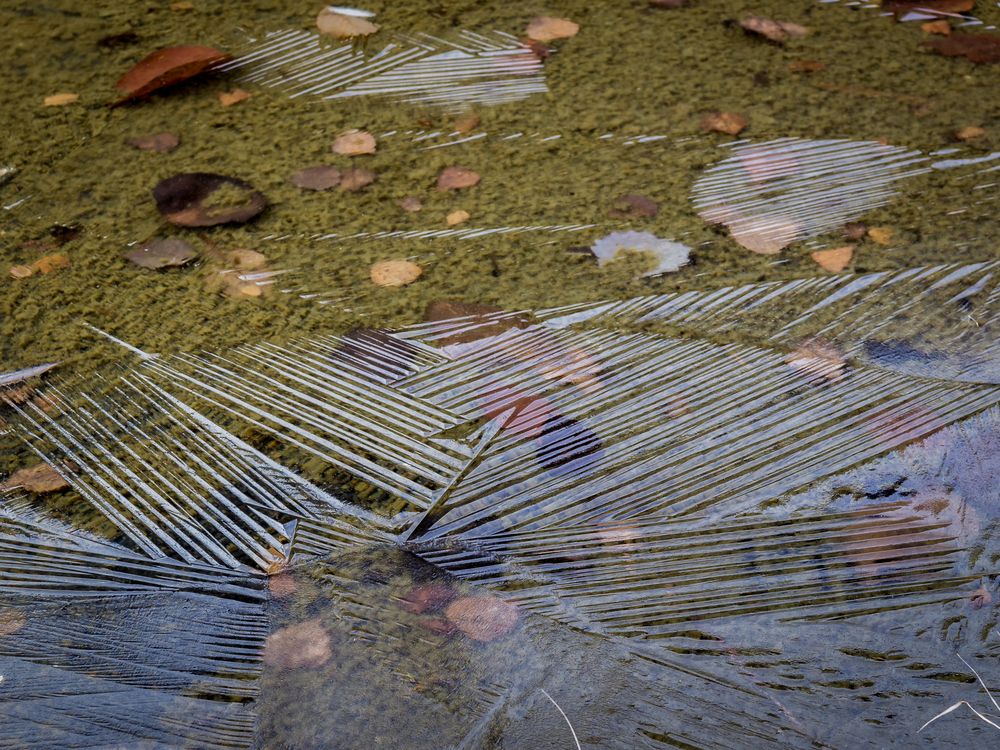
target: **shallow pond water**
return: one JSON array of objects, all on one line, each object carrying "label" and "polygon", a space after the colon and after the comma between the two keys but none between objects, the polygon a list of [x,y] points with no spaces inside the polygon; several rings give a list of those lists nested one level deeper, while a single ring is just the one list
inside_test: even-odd
[{"label": "shallow pond water", "polygon": [[[366,6],[380,31],[350,42],[317,35],[315,6],[292,2],[0,3],[0,38],[11,56],[0,77],[7,119],[0,162],[0,748],[364,748],[963,747],[997,741],[1000,637],[996,614],[1000,456],[1000,294],[998,5],[987,2],[843,2],[531,3],[414,2]],[[155,48],[207,44],[229,55],[193,78],[117,106],[116,80]],[[564,37],[539,43],[542,15]]]}]

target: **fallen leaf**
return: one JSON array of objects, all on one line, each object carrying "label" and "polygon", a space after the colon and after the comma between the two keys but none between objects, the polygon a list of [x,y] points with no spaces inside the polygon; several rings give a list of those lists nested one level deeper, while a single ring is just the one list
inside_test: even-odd
[{"label": "fallen leaf", "polygon": [[68,482],[50,465],[46,463],[40,463],[33,466],[17,470],[10,476],[4,484],[0,485],[0,489],[11,489],[20,488],[35,494],[45,494],[63,490],[69,487]]},{"label": "fallen leaf", "polygon": [[247,91],[239,88],[229,92],[218,92],[218,99],[222,107],[228,107],[246,100],[250,98],[251,94]]},{"label": "fallen leaf", "polygon": [[14,265],[9,270],[9,274],[12,278],[19,279],[25,279],[35,274],[31,267],[24,265]]},{"label": "fallen leaf", "polygon": [[479,174],[466,168],[458,166],[449,166],[442,170],[438,177],[437,184],[438,189],[445,190],[453,190],[469,188],[478,184],[481,178]]},{"label": "fallen leaf", "polygon": [[336,153],[342,155],[353,156],[371,154],[376,153],[376,140],[372,134],[366,131],[356,130],[350,130],[339,136],[333,143],[332,150]]},{"label": "fallen leaf", "polygon": [[305,667],[316,667],[325,664],[332,656],[332,648],[329,634],[322,626],[319,619],[312,619],[304,622],[284,627],[270,634],[266,639],[262,655],[263,660],[266,665],[283,669],[293,669]]},{"label": "fallen leaf", "polygon": [[295,593],[298,587],[296,582],[293,576],[286,572],[279,572],[268,577],[268,588],[271,595],[277,598],[283,598],[291,595]]},{"label": "fallen leaf", "polygon": [[740,20],[739,25],[747,32],[758,35],[775,42],[782,43],[789,38],[797,38],[806,36],[809,28],[790,22],[778,21],[755,15],[749,15]]},{"label": "fallen leaf", "polygon": [[812,259],[823,269],[833,273],[839,273],[849,264],[853,256],[854,246],[849,245],[841,247],[813,252],[811,255]]},{"label": "fallen leaf", "polygon": [[714,112],[705,115],[702,119],[700,125],[702,129],[707,132],[719,132],[734,136],[738,135],[747,126],[747,122],[746,118],[737,113],[731,112]]},{"label": "fallen leaf", "polygon": [[417,198],[413,196],[407,196],[399,201],[400,207],[405,211],[413,213],[421,211],[423,206],[421,201]]},{"label": "fallen leaf", "polygon": [[448,214],[446,218],[446,223],[450,226],[454,226],[462,223],[466,221],[470,218],[469,212],[459,209]]},{"label": "fallen leaf", "polygon": [[414,586],[402,599],[401,604],[402,608],[414,614],[422,614],[428,612],[439,611],[457,597],[457,592],[448,585],[441,583],[429,583]]},{"label": "fallen leaf", "polygon": [[264,254],[250,249],[241,248],[230,251],[226,254],[229,261],[236,268],[243,271],[257,271],[266,267],[268,260]]},{"label": "fallen leaf", "polygon": [[1000,35],[984,33],[979,34],[955,32],[949,36],[925,41],[924,45],[930,47],[940,55],[951,57],[964,57],[974,63],[983,64],[1000,62]]},{"label": "fallen leaf", "polygon": [[69,267],[70,263],[69,259],[65,254],[58,253],[44,256],[31,264],[31,269],[38,273],[46,274]]},{"label": "fallen leaf", "polygon": [[331,7],[326,7],[317,15],[316,24],[320,33],[339,38],[349,38],[361,36],[368,36],[375,33],[379,30],[379,26],[368,19],[375,15],[364,11],[342,12],[347,9],[335,9]]},{"label": "fallen leaf", "polygon": [[850,222],[844,225],[842,232],[845,238],[854,241],[860,241],[867,233],[868,227],[864,223],[858,222]]},{"label": "fallen leaf", "polygon": [[481,120],[479,116],[473,113],[470,113],[456,119],[453,124],[454,131],[462,134],[470,132],[479,126]]},{"label": "fallen leaf", "polygon": [[885,246],[890,244],[893,240],[893,230],[888,227],[870,227],[867,232],[868,237],[878,244]]},{"label": "fallen leaf", "polygon": [[970,602],[975,609],[979,609],[992,602],[992,596],[985,586],[986,585],[982,585],[970,595]]},{"label": "fallen leaf", "polygon": [[613,218],[648,218],[656,216],[658,212],[658,204],[646,196],[635,194],[625,194],[616,199],[609,212],[609,216]]},{"label": "fallen leaf", "polygon": [[376,174],[369,170],[357,168],[352,168],[344,171],[341,176],[340,187],[341,191],[355,192],[359,191],[373,183],[376,179]]},{"label": "fallen leaf", "polygon": [[822,381],[837,382],[843,377],[846,369],[845,357],[839,348],[832,344],[819,339],[811,339],[804,342],[785,357],[785,362],[797,373],[815,384]]},{"label": "fallen leaf", "polygon": [[331,189],[341,183],[341,173],[337,168],[330,166],[314,166],[300,170],[291,176],[291,182],[301,189],[319,191]]},{"label": "fallen leaf", "polygon": [[164,87],[192,78],[213,66],[230,59],[229,55],[213,48],[200,46],[180,46],[159,49],[151,53],[141,60],[119,79],[117,86],[123,96],[112,105],[116,106],[137,99],[143,98]]},{"label": "fallen leaf", "polygon": [[538,60],[543,61],[547,59],[555,53],[556,49],[548,46],[536,40],[526,38],[521,40],[521,44],[529,50]]},{"label": "fallen leaf", "polygon": [[528,38],[540,42],[545,43],[560,39],[573,37],[579,32],[579,25],[567,19],[544,16],[540,16],[533,19],[528,25],[525,33]]},{"label": "fallen leaf", "polygon": [[43,106],[49,107],[54,106],[63,106],[77,102],[79,99],[79,94],[66,92],[64,93],[58,93],[45,97],[43,101]]},{"label": "fallen leaf", "polygon": [[141,150],[152,151],[160,153],[167,153],[173,150],[179,145],[180,141],[179,137],[173,133],[165,132],[152,135],[143,136],[127,139],[126,144]]},{"label": "fallen leaf", "polygon": [[966,141],[975,139],[983,136],[986,132],[984,128],[977,126],[966,126],[959,130],[955,134],[955,138],[960,141]]},{"label": "fallen leaf", "polygon": [[792,220],[772,216],[759,219],[748,219],[733,222],[728,224],[732,239],[746,249],[759,254],[766,255],[775,255],[798,238],[800,229],[798,224]]},{"label": "fallen leaf", "polygon": [[244,223],[256,217],[266,208],[268,203],[266,197],[245,181],[213,173],[182,173],[163,180],[155,186],[152,192],[159,212],[172,224],[187,227],[203,227],[229,223]]},{"label": "fallen leaf", "polygon": [[21,612],[12,608],[0,609],[0,637],[12,635],[23,629],[27,624],[27,617]]},{"label": "fallen leaf", "polygon": [[519,614],[516,606],[496,597],[488,596],[471,596],[457,599],[447,607],[445,614],[448,620],[470,639],[481,642],[493,641],[509,633],[518,622]]},{"label": "fallen leaf", "polygon": [[927,34],[942,35],[946,36],[951,34],[951,26],[947,20],[942,19],[940,20],[930,21],[921,24],[921,30]]},{"label": "fallen leaf", "polygon": [[170,10],[174,12],[185,12],[194,10],[194,4],[186,0],[179,0],[181,1],[170,3]]},{"label": "fallen leaf", "polygon": [[163,238],[154,240],[138,248],[133,249],[124,254],[125,258],[135,265],[149,269],[160,269],[184,266],[197,258],[199,254],[189,242],[176,238]]},{"label": "fallen leaf", "polygon": [[388,260],[375,263],[370,270],[370,278],[377,285],[385,287],[399,287],[407,285],[418,279],[423,274],[423,269],[418,265],[412,262],[403,260]]},{"label": "fallen leaf", "polygon": [[826,68],[826,64],[822,62],[814,60],[799,60],[789,63],[789,70],[794,73],[812,73],[821,71]]},{"label": "fallen leaf", "polygon": [[883,0],[881,6],[882,10],[893,14],[899,20],[911,12],[916,12],[924,14],[931,13],[963,13],[973,9],[976,0]]}]

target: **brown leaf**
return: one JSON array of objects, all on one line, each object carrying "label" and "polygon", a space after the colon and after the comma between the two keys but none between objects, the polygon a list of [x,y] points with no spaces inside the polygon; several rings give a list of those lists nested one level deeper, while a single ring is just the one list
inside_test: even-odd
[{"label": "brown leaf", "polygon": [[70,263],[69,259],[65,254],[58,253],[44,256],[31,264],[32,270],[38,273],[46,274],[69,267]]},{"label": "brown leaf", "polygon": [[868,237],[878,244],[886,246],[892,243],[894,234],[893,230],[889,227],[870,227],[867,231]]},{"label": "brown leaf", "polygon": [[28,278],[34,275],[34,271],[31,267],[24,265],[14,265],[9,270],[9,275],[15,279],[23,279]]},{"label": "brown leaf", "polygon": [[138,248],[131,250],[124,254],[125,258],[134,264],[147,269],[159,269],[184,266],[197,258],[199,254],[192,245],[185,241],[177,238],[163,238],[154,240]]},{"label": "brown leaf", "polygon": [[218,99],[222,107],[228,107],[246,100],[250,98],[251,94],[247,91],[239,88],[229,92],[218,92]]},{"label": "brown leaf", "polygon": [[399,204],[402,209],[408,212],[413,213],[421,211],[423,207],[422,202],[414,196],[407,196],[399,201]]},{"label": "brown leaf", "polygon": [[767,217],[759,220],[747,219],[740,221],[734,221],[728,224],[732,239],[746,249],[758,254],[767,255],[777,254],[784,248],[796,240],[798,236],[799,226],[794,220],[777,217]]},{"label": "brown leaf", "polygon": [[312,619],[307,621],[287,626],[273,632],[266,639],[262,655],[264,664],[282,669],[293,669],[305,667],[316,667],[325,664],[332,656],[331,640],[327,631],[323,628],[319,619]]},{"label": "brown leaf", "polygon": [[835,345],[819,339],[811,339],[804,342],[785,357],[785,362],[795,371],[813,384],[819,384],[824,381],[831,382],[837,382],[843,378],[846,368],[844,354]]},{"label": "brown leaf", "polygon": [[925,15],[929,12],[934,13],[963,13],[973,9],[976,0],[883,0],[881,6],[884,11],[891,13],[899,20],[910,12],[919,12]]},{"label": "brown leaf", "polygon": [[747,126],[747,120],[742,115],[732,112],[714,112],[705,115],[702,119],[700,124],[702,129],[707,132],[719,132],[734,136],[738,135]]},{"label": "brown leaf", "polygon": [[457,599],[447,607],[446,616],[460,631],[473,640],[487,642],[495,640],[509,633],[518,622],[519,612],[515,605],[493,596],[471,596]]},{"label": "brown leaf", "polygon": [[635,194],[625,194],[616,199],[609,213],[611,218],[647,218],[656,216],[658,212],[658,204],[646,196]]},{"label": "brown leaf", "polygon": [[445,190],[453,190],[469,188],[478,184],[481,178],[479,174],[466,168],[458,166],[449,166],[442,170],[438,177],[437,184],[438,189]]},{"label": "brown leaf", "polygon": [[361,190],[373,183],[376,179],[376,173],[365,169],[357,168],[352,168],[344,171],[341,176],[340,189],[343,191],[356,192]]},{"label": "brown leaf", "polygon": [[338,38],[348,38],[371,35],[379,30],[379,26],[370,21],[365,15],[359,15],[337,12],[330,6],[320,11],[316,21],[317,27],[321,33]]},{"label": "brown leaf", "polygon": [[970,602],[974,608],[979,609],[986,605],[992,603],[992,596],[985,586],[986,585],[982,585],[970,595]]},{"label": "brown leaf", "polygon": [[962,128],[955,133],[955,139],[962,141],[974,140],[983,136],[986,132],[984,128],[977,126],[967,126]]},{"label": "brown leaf", "polygon": [[417,280],[423,274],[423,269],[418,265],[412,262],[403,260],[388,260],[375,263],[370,270],[370,278],[377,285],[385,287],[399,287],[407,285]]},{"label": "brown leaf", "polygon": [[230,59],[229,55],[213,48],[200,46],[180,46],[158,49],[141,60],[119,79],[117,86],[123,95],[113,106],[137,99],[143,98],[164,87],[192,78],[213,66]]},{"label": "brown leaf", "polygon": [[826,68],[826,64],[822,62],[814,60],[799,60],[789,63],[789,70],[794,73],[812,73],[821,71]]},{"label": "brown leaf", "polygon": [[921,24],[921,30],[928,34],[942,35],[945,36],[950,35],[951,31],[951,27],[948,21],[943,19],[926,22]]},{"label": "brown leaf", "polygon": [[319,191],[331,189],[341,183],[341,173],[337,168],[330,166],[314,166],[300,170],[291,176],[291,182],[301,189]]},{"label": "brown leaf", "polygon": [[179,137],[173,133],[165,132],[152,135],[143,136],[127,139],[126,144],[141,150],[153,151],[159,153],[167,153],[173,150],[179,145],[180,141]]},{"label": "brown leaf", "polygon": [[949,36],[925,41],[924,45],[931,48],[940,55],[951,57],[964,57],[974,63],[985,64],[1000,62],[1000,34],[954,32]]},{"label": "brown leaf", "polygon": [[789,38],[805,37],[808,33],[808,28],[791,22],[777,21],[760,16],[749,15],[740,20],[739,24],[746,32],[758,35],[775,42],[782,43]]},{"label": "brown leaf", "polygon": [[41,494],[50,493],[66,489],[70,486],[66,481],[50,464],[40,463],[33,466],[17,470],[8,479],[4,484],[0,485],[0,489],[9,489],[22,488],[30,493]]},{"label": "brown leaf", "polygon": [[853,256],[854,246],[849,245],[842,247],[818,251],[816,251],[811,254],[812,259],[823,269],[833,273],[839,273],[849,264]]},{"label": "brown leaf", "polygon": [[238,269],[242,271],[257,271],[266,267],[268,260],[264,254],[250,249],[240,248],[228,252],[226,255],[229,262]]},{"label": "brown leaf", "polygon": [[480,122],[480,117],[474,113],[470,113],[456,119],[453,124],[454,130],[459,133],[466,133],[470,132],[479,126]]},{"label": "brown leaf", "polygon": [[335,153],[342,155],[353,156],[369,154],[374,154],[376,151],[376,140],[372,134],[366,131],[356,130],[350,130],[339,136],[334,142],[332,148]]},{"label": "brown leaf", "polygon": [[441,610],[457,596],[456,591],[444,583],[428,583],[414,586],[402,599],[401,604],[402,608],[414,614],[421,614]]},{"label": "brown leaf", "polygon": [[526,38],[521,40],[521,44],[527,48],[538,60],[543,61],[549,58],[556,50],[536,40]]},{"label": "brown leaf", "polygon": [[842,232],[845,238],[854,241],[859,241],[866,235],[868,228],[864,223],[858,222],[850,222],[844,225]]},{"label": "brown leaf", "polygon": [[528,25],[525,34],[530,39],[545,43],[556,40],[575,36],[579,30],[579,25],[567,19],[544,16],[535,17]]},{"label": "brown leaf", "polygon": [[12,635],[23,629],[27,624],[27,617],[21,612],[12,608],[0,609],[0,637]]},{"label": "brown leaf", "polygon": [[187,227],[203,227],[229,223],[244,223],[256,217],[267,207],[267,198],[245,181],[213,173],[182,173],[163,180],[155,186],[152,192],[159,212],[172,224]]},{"label": "brown leaf", "polygon": [[448,214],[446,218],[446,222],[448,226],[453,226],[466,222],[470,217],[469,211],[459,209]]},{"label": "brown leaf", "polygon": [[47,107],[54,106],[63,106],[77,102],[79,99],[79,94],[66,92],[51,95],[44,98],[43,105]]}]

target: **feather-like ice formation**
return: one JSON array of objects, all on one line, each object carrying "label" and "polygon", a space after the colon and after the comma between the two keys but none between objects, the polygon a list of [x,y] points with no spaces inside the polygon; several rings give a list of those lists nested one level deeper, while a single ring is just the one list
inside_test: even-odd
[{"label": "feather-like ice formation", "polygon": [[547,90],[540,60],[514,36],[500,32],[481,34],[466,30],[449,39],[423,34],[399,37],[373,54],[357,50],[349,43],[330,46],[319,34],[298,30],[287,30],[269,33],[220,69],[224,71],[237,71],[241,82],[286,90],[291,97],[314,96],[331,99],[373,95],[384,96],[456,110],[476,105],[490,105],[518,101]]},{"label": "feather-like ice formation", "polygon": [[[3,416],[34,453],[60,470],[82,499],[79,513],[101,513],[120,530],[114,541],[83,534],[16,497],[0,498],[0,710],[8,740],[40,747],[176,746],[308,748],[335,735],[347,746],[367,746],[409,718],[408,747],[481,747],[490,737],[514,746],[543,746],[566,739],[541,690],[559,700],[583,740],[604,747],[722,746],[873,747],[894,743],[900,721],[918,726],[965,687],[944,664],[956,642],[974,646],[976,669],[990,675],[987,598],[1000,571],[991,530],[997,502],[995,445],[1000,444],[999,354],[990,335],[1000,301],[994,262],[746,285],[544,310],[477,314],[410,327],[145,359],[89,389],[59,382],[37,387],[45,402],[8,398]],[[470,644],[433,597],[501,597],[518,608],[518,626],[496,642]],[[303,622],[323,643],[305,666],[279,650]]]}]

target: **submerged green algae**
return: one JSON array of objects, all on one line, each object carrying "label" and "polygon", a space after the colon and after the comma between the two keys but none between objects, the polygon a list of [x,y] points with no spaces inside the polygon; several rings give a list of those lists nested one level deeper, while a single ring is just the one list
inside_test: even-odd
[{"label": "submerged green algae", "polygon": [[[371,4],[384,31],[445,33],[458,28],[519,32],[539,12],[570,17],[582,24],[579,36],[562,42],[545,67],[550,93],[480,111],[482,130],[494,135],[518,132],[562,135],[559,140],[537,143],[488,139],[424,152],[402,137],[380,138],[378,154],[350,159],[329,150],[335,135],[352,127],[379,133],[411,129],[448,130],[453,118],[439,111],[363,96],[329,102],[250,87],[253,97],[232,107],[220,107],[216,94],[236,86],[234,77],[204,77],[124,108],[110,109],[116,78],[152,49],[173,44],[209,44],[237,52],[248,34],[312,26],[317,6],[303,2],[198,3],[188,12],[173,11],[168,2],[74,4],[61,0],[48,4],[14,3],[0,9],[0,42],[14,54],[0,73],[0,95],[9,105],[0,162],[18,167],[16,178],[0,189],[0,205],[23,203],[0,214],[0,371],[59,359],[69,378],[105,370],[128,354],[79,325],[84,321],[148,352],[227,348],[247,341],[416,323],[430,302],[445,297],[515,309],[816,275],[808,243],[796,243],[776,259],[751,254],[695,214],[687,195],[700,170],[723,157],[728,136],[702,134],[698,121],[707,110],[739,111],[751,122],[743,137],[761,140],[783,136],[880,139],[927,153],[952,145],[951,134],[967,125],[983,125],[987,134],[962,148],[967,156],[1000,149],[995,68],[937,56],[924,51],[918,24],[898,24],[869,9],[814,3],[695,2],[680,11],[655,11],[639,1],[620,6],[577,2]],[[890,270],[929,263],[985,260],[1000,255],[1000,221],[990,201],[970,199],[969,185],[933,171],[898,184],[900,195],[863,219],[895,231],[890,247],[862,241],[850,271]],[[342,302],[327,305],[276,290],[256,299],[232,299],[219,293],[212,264],[161,273],[135,268],[121,257],[128,244],[164,234],[181,236],[203,249],[253,248],[308,291],[328,291]],[[188,231],[167,226],[158,216],[149,190],[165,176],[194,171],[218,172],[249,181],[271,200],[268,212],[247,226]],[[635,261],[600,267],[588,256],[566,252],[617,228],[637,228],[694,246],[693,263],[675,274],[640,280]],[[595,223],[601,226],[583,233],[492,235],[475,239],[312,241],[296,235],[443,228],[448,212],[467,209],[475,227]],[[294,171],[313,164],[361,166],[378,172],[378,182],[358,193],[301,191],[288,181]],[[747,36],[730,22],[747,11],[803,23],[814,31],[781,47]],[[50,226],[80,225],[84,231],[61,246],[73,265],[60,272],[14,281],[4,271],[54,250]],[[375,288],[367,277],[372,262],[410,256],[426,268],[420,281],[402,289]],[[641,193],[660,204],[657,217],[609,221],[608,211],[622,193]],[[439,170],[456,163],[484,176],[475,189],[445,193],[433,188]],[[138,151],[124,144],[128,138],[163,131],[178,133],[182,145],[169,154]],[[604,133],[666,135],[663,142],[628,146],[599,139]],[[78,92],[79,104],[42,108],[42,97],[58,91]],[[0,474],[25,462],[26,456],[4,442]],[[790,71],[791,62],[818,60],[827,67],[810,75]],[[414,215],[399,209],[399,199],[418,195],[425,207]],[[833,232],[818,242],[843,243]]]}]

